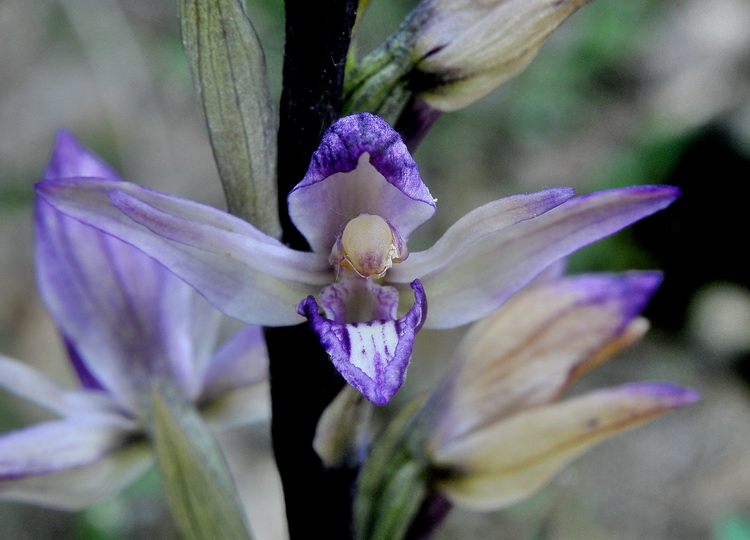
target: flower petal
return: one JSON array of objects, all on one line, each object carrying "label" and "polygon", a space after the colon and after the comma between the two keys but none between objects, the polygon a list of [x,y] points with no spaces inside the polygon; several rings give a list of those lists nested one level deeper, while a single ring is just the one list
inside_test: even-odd
[{"label": "flower petal", "polygon": [[309,253],[297,252],[258,231],[245,222],[211,207],[152,191],[128,183],[78,179],[61,185],[45,182],[36,185],[38,194],[64,213],[100,229],[135,246],[163,264],[194,287],[224,313],[249,323],[272,325],[297,324],[300,320],[295,310],[299,299],[314,293],[332,280],[330,266],[325,258]]},{"label": "flower petal", "polygon": [[[200,301],[194,290],[155,261],[132,246],[59,212],[45,200],[39,199],[36,206],[36,249],[38,286],[46,305],[74,352],[74,358],[85,366],[87,372],[123,406],[132,409],[139,401],[139,395],[154,372],[169,372],[192,395],[196,394],[197,379],[194,367],[194,345],[213,335],[211,326],[206,324],[194,329],[192,324],[194,301]],[[64,186],[70,181],[52,181],[51,185]],[[213,309],[206,303],[203,309]]]},{"label": "flower petal", "polygon": [[437,423],[433,437],[441,446],[519,411],[557,399],[573,380],[640,335],[647,327],[643,319],[636,319],[660,283],[661,275],[656,272],[631,272],[620,275],[598,274],[576,276],[533,285],[519,292],[497,311],[473,326],[456,349],[458,358],[443,385],[434,395]]},{"label": "flower petal", "polygon": [[44,423],[0,436],[0,499],[23,501],[66,509],[79,509],[94,503],[117,491],[136,478],[152,462],[146,443],[129,443],[123,446],[129,434],[117,423],[99,418]]},{"label": "flower petal", "polygon": [[443,236],[427,251],[412,253],[409,259],[390,269],[388,275],[389,281],[403,283],[411,282],[407,276],[428,274],[445,260],[450,260],[453,253],[483,241],[491,235],[517,224],[537,217],[571,199],[575,194],[572,188],[558,187],[531,193],[513,195],[486,204],[474,210],[463,217],[447,230]]},{"label": "flower petal", "polygon": [[390,282],[406,283],[418,275],[430,300],[430,315],[425,324],[430,328],[451,328],[479,319],[498,307],[551,264],[577,250],[669,205],[679,195],[677,188],[666,186],[639,186],[605,191],[571,199],[532,219],[526,219],[509,226],[500,218],[496,228],[491,221],[483,223],[482,234],[472,234],[471,227],[477,220],[472,214],[461,220],[446,234],[447,240],[423,252],[412,254],[408,260],[391,269],[388,277]]},{"label": "flower petal", "polygon": [[416,229],[432,216],[435,210],[434,200],[420,177],[417,166],[397,132],[381,118],[368,113],[360,113],[340,119],[325,133],[319,148],[313,155],[310,167],[304,178],[290,193],[288,198],[289,212],[294,223],[306,238],[314,251],[327,257],[344,224],[350,219],[361,213],[377,215],[389,221],[404,241]]},{"label": "flower petal", "polygon": [[119,177],[115,171],[95,154],[83,146],[68,132],[64,130],[59,130],[48,164],[43,176],[43,180],[56,180],[73,177],[86,177],[119,180]]},{"label": "flower petal", "polygon": [[347,382],[359,390],[368,400],[377,405],[385,405],[401,386],[404,380],[413,345],[415,335],[421,327],[426,316],[427,304],[421,284],[416,280],[412,285],[415,296],[414,306],[401,318],[396,320],[383,319],[349,324],[338,323],[326,318],[318,313],[318,305],[312,295],[299,304],[299,310],[310,322],[311,328],[317,333],[324,348],[331,357],[331,361]]},{"label": "flower petal", "polygon": [[[155,261],[131,246],[61,213],[41,197],[36,204],[37,265],[39,286],[43,297],[65,338],[73,365],[84,386],[99,389],[106,387],[123,404],[135,405],[138,389],[153,371],[171,372],[191,397],[197,395],[200,381],[195,369],[210,356],[205,348],[214,346],[219,315],[187,285]],[[68,132],[59,132],[45,176],[49,183],[61,188],[75,182],[74,178],[82,176],[102,177],[115,185],[123,184],[107,164],[80,144]]]},{"label": "flower petal", "polygon": [[25,364],[0,354],[0,387],[16,395],[39,405],[61,416],[68,416],[85,413],[117,414],[116,406],[105,393],[86,389],[80,390],[71,390],[63,388],[45,374]]},{"label": "flower petal", "polygon": [[339,281],[323,288],[318,295],[319,302],[327,317],[335,322],[343,324],[353,322],[376,320],[396,320],[399,301],[399,292],[393,287],[380,285],[369,279],[364,279],[357,277],[342,276]]},{"label": "flower petal", "polygon": [[499,509],[525,498],[537,490],[565,465],[593,445],[614,434],[624,431],[677,407],[686,405],[699,399],[695,392],[664,383],[641,383],[625,385],[616,388],[592,392],[570,400],[528,410],[480,430],[445,447],[432,447],[433,463],[446,471],[446,478],[438,482],[437,488],[458,504],[481,510]]},{"label": "flower petal", "polygon": [[261,327],[254,325],[248,325],[234,333],[216,352],[208,365],[204,374],[204,398],[211,398],[233,389],[254,385],[266,380],[268,376],[268,354]]}]

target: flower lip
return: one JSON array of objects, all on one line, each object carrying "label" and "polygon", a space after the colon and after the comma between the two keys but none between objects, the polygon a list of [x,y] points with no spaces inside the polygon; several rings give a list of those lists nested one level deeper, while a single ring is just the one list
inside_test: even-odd
[{"label": "flower lip", "polygon": [[414,292],[414,304],[404,316],[398,319],[379,319],[351,324],[343,324],[327,318],[318,313],[319,308],[315,298],[311,296],[302,301],[297,308],[299,313],[308,319],[311,327],[320,337],[321,343],[337,369],[348,383],[359,391],[371,402],[376,405],[385,405],[399,389],[404,381],[416,333],[420,330],[427,316],[427,300],[421,284],[418,279],[410,285]]}]

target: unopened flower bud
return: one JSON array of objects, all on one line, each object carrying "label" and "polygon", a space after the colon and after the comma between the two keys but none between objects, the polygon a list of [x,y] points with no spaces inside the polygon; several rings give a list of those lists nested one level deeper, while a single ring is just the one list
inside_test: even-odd
[{"label": "unopened flower bud", "polygon": [[484,96],[498,86],[522,71],[531,61],[546,38],[566,19],[589,0],[424,0],[417,10],[422,12],[413,51],[414,64],[419,78],[414,80],[414,92],[434,108],[444,111],[457,110]]}]

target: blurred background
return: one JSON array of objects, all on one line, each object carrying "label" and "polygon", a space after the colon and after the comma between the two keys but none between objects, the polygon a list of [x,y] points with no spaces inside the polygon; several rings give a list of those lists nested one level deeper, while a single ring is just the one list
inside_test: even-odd
[{"label": "blurred background", "polygon": [[[579,193],[637,184],[667,183],[681,187],[684,195],[667,210],[577,254],[570,262],[570,271],[662,268],[666,280],[646,313],[654,325],[646,339],[585,378],[573,391],[634,381],[664,380],[698,389],[702,401],[604,443],[573,463],[536,497],[505,511],[483,514],[453,511],[439,539],[750,539],[750,289],[743,187],[750,178],[750,3],[746,0],[597,0],[579,11],[552,36],[526,71],[470,108],[441,117],[415,154],[426,183],[438,201],[438,213],[409,243],[413,252],[427,246],[456,219],[481,204],[508,194],[561,185],[574,186]],[[71,382],[58,337],[34,289],[32,187],[42,173],[57,129],[66,128],[133,182],[221,207],[222,197],[208,142],[181,48],[175,2],[156,0],[0,0],[0,353],[40,366],[62,382]],[[152,472],[120,495],[78,514],[7,502],[0,503],[0,539],[95,539],[176,538],[159,491],[158,476]],[[258,538],[283,540],[278,488],[265,423],[224,436]],[[279,96],[283,35],[283,1],[253,0],[247,8],[265,47],[273,93]],[[367,53],[393,31],[416,1],[373,0],[364,22],[358,50]],[[453,348],[462,330],[421,337],[404,394],[426,388],[442,368],[433,351]],[[45,416],[2,393],[0,397],[0,432],[22,427]]]}]

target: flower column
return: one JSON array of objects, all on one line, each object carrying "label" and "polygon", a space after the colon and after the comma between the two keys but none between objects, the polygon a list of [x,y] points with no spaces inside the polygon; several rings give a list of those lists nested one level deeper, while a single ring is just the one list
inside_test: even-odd
[{"label": "flower column", "polygon": [[[325,532],[327,538],[350,538],[350,479],[347,473],[327,473],[312,446],[316,426],[321,413],[344,384],[307,324],[291,327],[267,328],[265,332],[270,359],[272,410],[272,432],[275,454],[284,489],[289,532],[292,538],[304,536],[312,528]],[[339,116],[345,63],[357,6],[356,0],[333,0],[322,5],[308,0],[286,0],[286,38],[278,145],[278,181],[283,241],[294,249],[308,249],[307,243],[292,224],[287,213],[286,196],[306,173],[312,153],[317,148],[324,130]],[[317,516],[318,523],[309,523],[309,516]],[[301,350],[306,351],[304,358],[298,354]]]}]

